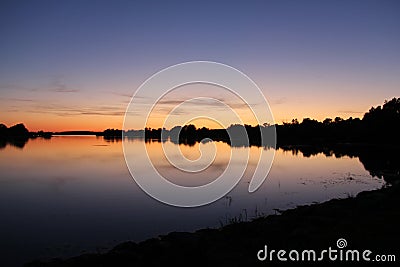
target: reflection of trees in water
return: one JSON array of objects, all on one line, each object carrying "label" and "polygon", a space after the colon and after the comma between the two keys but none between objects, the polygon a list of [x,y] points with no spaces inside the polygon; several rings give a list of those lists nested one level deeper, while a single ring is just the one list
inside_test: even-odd
[{"label": "reflection of trees in water", "polygon": [[30,133],[29,132],[25,126],[21,123],[15,125],[8,128],[5,124],[0,124],[0,149],[4,149],[7,145],[8,144],[15,147],[20,148],[22,149],[25,145],[28,142]]},{"label": "reflection of trees in water", "polygon": [[[381,106],[373,107],[365,113],[362,119],[356,118],[343,119],[339,117],[332,119],[328,118],[321,122],[306,117],[301,123],[296,119],[282,125],[272,125],[266,124],[254,126],[233,124],[226,129],[219,129],[197,128],[193,125],[176,126],[169,130],[162,128],[124,131],[116,129],[108,129],[96,135],[102,136],[106,142],[119,142],[123,140],[134,140],[142,137],[146,143],[171,141],[172,143],[193,146],[198,142],[221,141],[233,147],[263,146],[267,149],[277,147],[295,154],[301,153],[306,157],[322,153],[327,157],[334,156],[338,158],[344,156],[357,157],[372,176],[383,178],[389,182],[400,177],[400,162],[399,155],[394,148],[399,147],[400,123],[400,98],[392,98]],[[6,136],[0,140],[0,149],[9,144],[22,149],[28,140],[28,131],[23,124],[18,124],[9,128],[0,123],[0,136]],[[35,136],[46,137],[46,133],[38,132]],[[7,136],[22,136],[17,138],[8,138]],[[365,145],[357,145],[361,143]]]},{"label": "reflection of trees in water", "polygon": [[28,142],[29,138],[30,137],[14,137],[10,138],[0,138],[0,149],[4,149],[7,145],[10,145],[21,149],[24,148],[25,144]]},{"label": "reflection of trees in water", "polygon": [[290,151],[296,156],[300,151],[306,158],[321,153],[328,157],[335,156],[333,157],[339,158],[346,156],[358,158],[363,165],[365,169],[369,172],[371,176],[382,178],[388,183],[392,183],[400,178],[400,155],[396,147],[390,147],[382,145],[360,145],[345,144],[341,145],[319,146],[284,146],[279,148],[285,151]]},{"label": "reflection of trees in water", "polygon": [[[284,145],[276,147],[285,151],[290,151],[293,155],[297,155],[301,152],[304,157],[310,157],[315,155],[322,154],[328,157],[333,157],[340,158],[346,156],[353,158],[358,158],[370,175],[376,177],[383,178],[386,182],[390,183],[400,179],[400,155],[398,152],[398,146],[393,146],[382,144],[378,145],[358,144],[332,144],[328,145]],[[198,142],[202,142],[221,141],[233,147],[241,147],[258,146],[257,144],[242,142],[231,142],[225,139],[211,138],[207,135],[202,135],[201,138],[175,138],[163,139],[151,138],[141,139],[148,143],[157,142],[156,143],[169,141],[175,144],[193,146]],[[104,137],[105,140],[120,141],[121,137],[116,139]],[[129,138],[125,137],[125,140],[137,140],[137,138]],[[263,146],[267,149],[271,148],[271,146]]]},{"label": "reflection of trees in water", "polygon": [[117,142],[118,142],[122,141],[122,137],[120,136],[110,136],[104,135],[106,136],[103,136],[104,141],[112,143]]}]

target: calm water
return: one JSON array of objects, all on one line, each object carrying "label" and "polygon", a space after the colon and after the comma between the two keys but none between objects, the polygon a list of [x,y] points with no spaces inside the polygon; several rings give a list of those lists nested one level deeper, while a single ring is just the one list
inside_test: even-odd
[{"label": "calm water", "polygon": [[[151,158],[156,162],[157,169],[175,183],[189,186],[205,184],[211,181],[222,172],[228,161],[231,148],[243,150],[243,155],[250,151],[250,164],[245,176],[227,196],[212,204],[198,208],[178,208],[159,203],[140,190],[130,175],[124,161],[121,142],[111,142],[92,136],[57,136],[47,140],[41,139],[29,140],[22,149],[9,145],[0,150],[0,208],[1,220],[0,233],[1,261],[7,265],[17,265],[35,258],[46,258],[58,256],[68,256],[91,251],[103,251],[123,241],[130,240],[138,241],[173,231],[190,231],[207,227],[217,227],[235,217],[249,219],[262,214],[273,214],[275,209],[285,209],[305,204],[354,195],[361,191],[380,188],[384,183],[380,178],[372,177],[357,158],[343,157],[327,157],[322,154],[309,157],[280,150],[275,151],[275,158],[270,174],[259,190],[251,194],[247,191],[250,174],[256,163],[257,156],[262,148],[232,148],[221,142],[203,144],[202,151],[217,149],[217,155],[213,165],[203,173],[192,177],[171,167],[162,155],[161,143],[151,142],[146,144]],[[200,156],[198,144],[192,147],[180,145],[180,149],[186,157],[193,160]],[[141,140],[132,140],[129,144],[134,154],[135,146],[142,145]],[[166,146],[177,146],[167,141]]]}]

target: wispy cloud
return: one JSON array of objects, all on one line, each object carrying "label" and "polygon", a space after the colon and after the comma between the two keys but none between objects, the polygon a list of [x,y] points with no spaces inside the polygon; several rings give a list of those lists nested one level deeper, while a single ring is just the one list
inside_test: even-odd
[{"label": "wispy cloud", "polygon": [[0,84],[0,90],[22,91],[33,92],[39,92],[43,91],[59,93],[77,93],[81,91],[80,89],[69,86],[58,77],[53,77],[49,82],[48,84],[32,86],[24,86],[24,85],[8,83],[4,84]]},{"label": "wispy cloud", "polygon": [[59,88],[56,88],[48,90],[50,91],[58,93],[76,93],[81,91],[77,89],[60,88]]},{"label": "wispy cloud", "polygon": [[[254,106],[259,104],[255,103],[249,104],[237,101],[233,102],[234,101],[229,101],[222,98],[214,98],[210,99],[204,98],[196,98],[198,99],[193,99],[186,102],[185,105],[196,106],[200,107],[203,106],[217,108],[225,108],[224,104],[232,108],[237,109],[245,109],[249,107],[247,106]],[[175,100],[171,99],[165,99],[167,100],[162,100],[157,103],[159,105],[171,106],[173,107],[181,104],[187,100],[185,99],[180,99]]]},{"label": "wispy cloud", "polygon": [[168,100],[170,99],[165,100],[161,99],[157,104],[159,105],[163,105],[174,106],[178,105],[184,102],[186,100]]},{"label": "wispy cloud", "polygon": [[285,97],[280,97],[282,98],[273,99],[271,102],[271,104],[277,105],[284,104],[289,100]]},{"label": "wispy cloud", "polygon": [[106,93],[114,95],[123,97],[127,98],[131,98],[132,96],[132,94],[125,93],[115,92],[103,92]]},{"label": "wispy cloud", "polygon": [[338,113],[353,114],[362,114],[365,112],[361,111],[346,110],[339,110]]},{"label": "wispy cloud", "polygon": [[2,83],[4,84],[0,84],[0,91],[33,91],[37,91],[38,89],[39,88],[32,87],[28,87],[16,84],[10,83]]},{"label": "wispy cloud", "polygon": [[62,81],[60,79],[56,78],[51,83],[48,89],[48,91],[59,93],[75,93],[80,92],[80,90],[75,88],[72,88],[68,86]]},{"label": "wispy cloud", "polygon": [[112,116],[123,116],[125,113],[125,109],[118,106],[102,106],[80,107],[72,107],[60,105],[52,104],[44,104],[38,105],[32,107],[28,111],[32,113],[49,114],[54,114],[58,116],[70,116],[89,115]]},{"label": "wispy cloud", "polygon": [[0,99],[8,101],[12,101],[23,102],[33,102],[33,100],[32,99],[18,98],[8,98],[0,97]]},{"label": "wispy cloud", "polygon": [[80,113],[76,115],[93,115],[110,116],[123,116],[125,114],[125,110],[123,111],[77,111]]}]

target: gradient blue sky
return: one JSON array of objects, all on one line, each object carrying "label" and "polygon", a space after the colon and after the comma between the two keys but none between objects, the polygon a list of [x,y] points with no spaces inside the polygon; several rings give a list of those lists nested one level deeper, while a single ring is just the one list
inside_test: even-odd
[{"label": "gradient blue sky", "polygon": [[360,116],[373,105],[381,104],[383,100],[400,95],[400,1],[336,1],[0,1],[0,121],[9,125],[23,121],[30,130],[60,130],[81,129],[102,130],[108,127],[121,128],[124,112],[130,96],[149,76],[170,65],[193,60],[212,60],[230,65],[249,75],[261,88],[270,103],[276,122],[306,117],[316,118]]}]

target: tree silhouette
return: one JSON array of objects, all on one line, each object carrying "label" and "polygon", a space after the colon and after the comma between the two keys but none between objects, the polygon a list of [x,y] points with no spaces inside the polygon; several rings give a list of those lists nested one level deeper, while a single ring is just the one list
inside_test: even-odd
[{"label": "tree silhouette", "polygon": [[[274,140],[274,131],[276,130],[278,146],[291,145],[323,145],[339,143],[354,143],[399,144],[400,110],[400,98],[394,98],[389,101],[385,100],[383,106],[373,107],[365,113],[362,120],[358,118],[352,118],[344,119],[340,117],[330,118],[326,118],[322,122],[309,118],[304,118],[301,123],[296,117],[287,123],[272,125],[266,124],[253,126],[234,124],[225,129],[209,129],[204,127],[198,129],[193,125],[175,126],[171,130],[146,128],[144,130],[144,139],[153,139],[169,138],[172,142],[192,145],[196,142],[209,138],[215,141],[222,141],[234,146],[267,146],[275,144],[261,144],[266,140]],[[122,136],[122,130],[108,129],[101,134],[105,136]],[[127,136],[143,136],[143,130],[136,131],[131,130],[123,133]]]},{"label": "tree silhouette", "polygon": [[30,134],[26,127],[21,123],[10,127],[11,128],[7,128],[7,126],[3,124],[0,124],[0,148],[3,148],[8,144],[12,145],[19,148],[23,148],[28,140],[30,135]]}]

